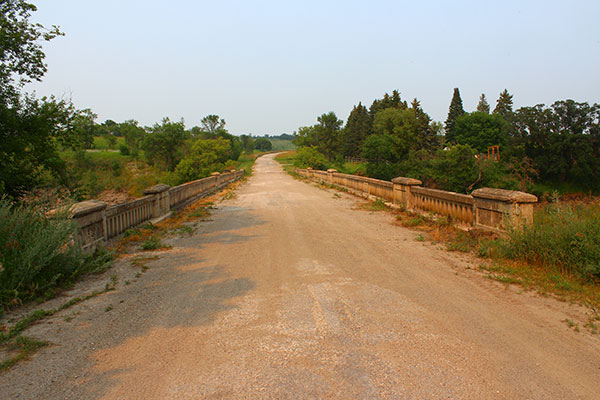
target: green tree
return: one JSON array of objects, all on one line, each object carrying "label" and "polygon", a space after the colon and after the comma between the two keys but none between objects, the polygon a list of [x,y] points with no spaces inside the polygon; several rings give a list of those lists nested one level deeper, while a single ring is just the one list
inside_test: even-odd
[{"label": "green tree", "polygon": [[[393,144],[390,150],[393,156],[384,158],[388,161],[397,162],[406,157],[408,153],[416,144],[416,133],[419,127],[419,124],[414,109],[408,109],[388,108],[378,112],[375,116],[373,123],[373,130],[375,135],[388,136],[391,140]],[[366,158],[371,159],[371,157]]]},{"label": "green tree", "polygon": [[457,144],[468,145],[480,153],[486,153],[489,146],[497,145],[504,146],[507,140],[508,123],[499,115],[492,115],[482,112],[473,112],[462,116],[456,119],[454,129],[454,139]]},{"label": "green tree", "polygon": [[305,147],[300,147],[297,151],[294,163],[295,166],[299,168],[311,168],[321,170],[325,170],[329,167],[329,163],[324,155],[317,151],[314,147],[310,147],[304,146]]},{"label": "green tree", "polygon": [[513,112],[513,99],[512,101],[513,96],[509,94],[506,88],[504,91],[500,93],[495,109],[493,111],[494,114],[498,114],[502,116],[502,117],[506,119],[510,117]]},{"label": "green tree", "polygon": [[14,197],[38,184],[46,171],[58,177],[64,175],[64,164],[58,155],[57,145],[66,138],[74,109],[71,104],[51,98],[36,99],[32,96],[22,95],[21,91],[24,84],[33,81],[40,81],[47,70],[41,44],[63,34],[55,27],[46,30],[42,25],[30,22],[31,14],[37,10],[33,4],[18,0],[5,0],[0,2],[0,192]]},{"label": "green tree", "polygon": [[138,154],[143,142],[146,132],[142,127],[138,126],[138,122],[134,120],[128,120],[118,124],[118,132],[124,137],[126,145],[128,149],[130,154],[137,158]]},{"label": "green tree", "polygon": [[144,137],[143,147],[147,159],[150,164],[156,165],[164,168],[172,172],[183,157],[183,146],[185,142],[185,130],[183,121],[177,122],[171,122],[169,118],[164,118],[161,124],[155,124],[149,133]]},{"label": "green tree", "polygon": [[271,151],[272,149],[272,144],[270,140],[266,138],[257,138],[254,142],[254,148],[261,151]]},{"label": "green tree", "polygon": [[399,90],[394,90],[391,96],[387,93],[385,93],[382,99],[375,99],[369,109],[369,112],[372,118],[380,111],[388,108],[392,108],[407,109],[408,107],[407,102],[402,100],[400,94]]},{"label": "green tree", "polygon": [[417,122],[416,130],[415,134],[416,138],[416,148],[419,149],[433,150],[439,147],[441,141],[437,133],[441,131],[441,127],[437,123],[433,123],[430,117],[422,108],[416,97],[411,103],[411,108],[415,115]]},{"label": "green tree", "polygon": [[479,100],[476,110],[478,112],[480,112],[488,114],[490,113],[490,107],[488,102],[484,93],[482,93]]},{"label": "green tree", "polygon": [[317,118],[318,124],[308,127],[301,127],[295,135],[294,143],[299,147],[305,146],[308,147],[313,147],[319,152],[323,154],[330,160],[332,160],[341,154],[342,138],[342,129],[343,121],[338,119],[334,112],[330,112],[323,114]]},{"label": "green tree", "polygon": [[362,144],[367,137],[373,133],[372,124],[372,119],[366,107],[359,102],[358,106],[354,107],[349,116],[343,133],[343,153],[345,156],[356,157],[360,155],[362,150]]},{"label": "green tree", "polygon": [[21,0],[2,0],[0,4],[0,96],[4,106],[12,105],[17,106],[21,88],[26,83],[35,80],[40,81],[47,70],[47,66],[44,62],[45,55],[42,49],[42,42],[51,40],[63,34],[56,25],[47,30],[40,24],[30,22],[29,18],[37,9],[35,5]]},{"label": "green tree", "polygon": [[255,143],[253,138],[251,137],[253,136],[242,134],[244,135],[240,135],[240,139],[242,146],[244,152],[249,154],[253,151],[255,147]]},{"label": "green tree", "polygon": [[223,169],[225,164],[231,157],[231,145],[229,140],[220,137],[216,139],[198,139],[194,142],[188,155],[179,162],[175,170],[180,182],[185,182],[207,177],[213,172],[217,172]]},{"label": "green tree", "polygon": [[468,145],[462,145],[458,144],[449,148],[448,150],[439,150],[436,156],[432,161],[432,176],[436,186],[440,189],[462,193],[466,193],[468,189],[478,178],[479,170],[475,156],[477,152]]},{"label": "green tree", "polygon": [[460,93],[458,88],[454,88],[454,92],[449,108],[447,119],[445,122],[446,138],[446,142],[451,143],[455,142],[454,134],[453,130],[456,119],[465,114],[461,97],[460,98]]},{"label": "green tree", "polygon": [[216,136],[220,130],[224,130],[226,124],[225,120],[221,118],[217,115],[206,115],[201,121],[202,129],[211,135]]},{"label": "green tree", "polygon": [[523,107],[514,114],[513,125],[516,132],[514,140],[524,151],[524,155],[533,160],[533,165],[542,180],[562,182],[572,182],[582,187],[588,188],[597,192],[600,185],[600,105],[596,104],[580,103],[570,100],[556,102],[550,107],[539,105],[532,107]]}]

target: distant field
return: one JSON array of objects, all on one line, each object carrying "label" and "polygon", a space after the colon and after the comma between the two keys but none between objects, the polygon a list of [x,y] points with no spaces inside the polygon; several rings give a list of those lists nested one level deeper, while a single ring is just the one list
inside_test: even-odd
[{"label": "distant field", "polygon": [[[103,150],[109,149],[109,144],[105,137],[101,136],[95,136],[94,139],[94,149],[98,149]],[[123,137],[116,137],[116,143],[113,147],[113,149],[118,149],[120,144],[125,144],[125,141]]]},{"label": "distant field", "polygon": [[275,151],[282,151],[295,150],[296,146],[292,143],[292,141],[277,139],[269,139],[269,140],[272,144],[272,150]]}]

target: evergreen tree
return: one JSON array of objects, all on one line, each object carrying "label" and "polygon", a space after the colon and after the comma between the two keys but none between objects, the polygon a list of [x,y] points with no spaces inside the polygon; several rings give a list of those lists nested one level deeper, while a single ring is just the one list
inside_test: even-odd
[{"label": "evergreen tree", "polygon": [[417,130],[416,134],[417,138],[417,149],[431,149],[436,146],[437,142],[436,132],[432,129],[431,124],[432,120],[430,116],[423,110],[417,98],[415,98],[411,103],[411,107],[415,114],[417,121]]},{"label": "evergreen tree", "polygon": [[460,98],[460,93],[458,88],[454,88],[453,96],[449,107],[449,111],[447,119],[445,122],[446,128],[446,142],[454,142],[453,129],[457,118],[465,114],[461,97]]},{"label": "evergreen tree", "polygon": [[503,92],[501,92],[497,101],[497,105],[493,111],[494,114],[498,114],[505,118],[513,113],[512,105],[513,107],[513,99],[512,101],[513,96],[509,94],[506,88]]},{"label": "evergreen tree", "polygon": [[482,93],[478,104],[476,109],[478,112],[482,112],[488,114],[490,113],[490,107],[488,102],[484,93]]},{"label": "evergreen tree", "polygon": [[375,99],[369,109],[370,116],[373,118],[377,112],[389,108],[398,108],[402,110],[405,110],[409,107],[406,101],[401,100],[400,94],[398,90],[394,90],[391,97],[388,93],[385,93],[382,99]]},{"label": "evergreen tree", "polygon": [[354,107],[349,116],[347,122],[344,132],[343,151],[344,155],[354,157],[360,156],[364,140],[372,133],[372,119],[366,107],[359,102],[359,105]]}]

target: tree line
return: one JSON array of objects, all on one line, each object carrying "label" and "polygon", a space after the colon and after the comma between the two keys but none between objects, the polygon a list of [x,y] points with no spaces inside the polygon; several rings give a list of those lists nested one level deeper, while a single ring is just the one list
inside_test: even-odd
[{"label": "tree line", "polygon": [[[448,116],[444,124],[435,121],[425,112],[416,98],[410,103],[402,99],[398,90],[373,101],[369,108],[360,103],[352,109],[345,124],[332,111],[319,116],[315,125],[300,128],[295,134],[295,142],[300,147],[298,156],[301,163],[315,167],[336,166],[343,169],[345,157],[358,157],[367,160],[364,174],[371,177],[388,180],[396,176],[405,176],[420,179],[428,186],[460,192],[467,192],[477,187],[486,186],[535,191],[537,183],[555,187],[566,185],[578,190],[599,192],[600,188],[600,105],[570,100],[557,101],[548,107],[542,104],[513,109],[513,97],[506,89],[500,93],[492,112],[485,94],[481,95],[475,111],[469,113],[464,110],[459,89],[455,88],[451,99]],[[489,146],[500,146],[500,159],[488,160],[487,154]]]},{"label": "tree line", "polygon": [[135,159],[142,159],[159,170],[172,173],[176,182],[201,178],[211,173],[233,165],[232,160],[237,160],[242,152],[251,152],[256,149],[263,151],[271,150],[271,142],[266,138],[254,138],[246,134],[238,138],[227,131],[225,120],[216,115],[208,115],[201,120],[201,125],[186,129],[184,121],[172,121],[166,118],[150,127],[142,127],[136,120],[128,120],[120,123],[110,120],[100,123],[96,123],[97,115],[90,109],[79,110],[69,101],[52,96],[39,98],[23,91],[25,84],[42,79],[47,70],[42,44],[64,34],[56,25],[49,29],[30,21],[30,17],[36,10],[36,6],[28,2],[17,0],[0,1],[0,113],[0,195],[15,199],[24,193],[44,184],[70,186],[77,177],[65,158],[66,153],[72,154],[76,161],[75,165],[93,167],[85,152],[94,147],[94,137],[104,137],[110,148],[116,147],[118,139],[120,152]]}]

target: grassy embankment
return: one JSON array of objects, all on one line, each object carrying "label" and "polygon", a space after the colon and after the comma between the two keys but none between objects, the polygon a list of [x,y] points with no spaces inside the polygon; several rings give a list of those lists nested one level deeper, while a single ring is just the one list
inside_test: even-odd
[{"label": "grassy embankment", "polygon": [[[448,250],[472,253],[485,260],[479,268],[491,279],[505,283],[519,285],[528,290],[535,290],[542,294],[552,294],[564,300],[575,301],[590,307],[593,316],[586,326],[593,332],[597,332],[600,318],[597,313],[600,307],[600,200],[577,204],[563,203],[556,200],[552,203],[542,204],[537,207],[533,225],[520,229],[511,230],[505,235],[497,235],[464,231],[455,227],[450,218],[431,215],[416,214],[406,211],[395,211],[397,224],[419,231],[416,239],[445,244]],[[284,153],[275,158],[283,164],[285,170],[293,173],[294,153]],[[375,204],[368,209],[376,210],[387,209]]]}]

